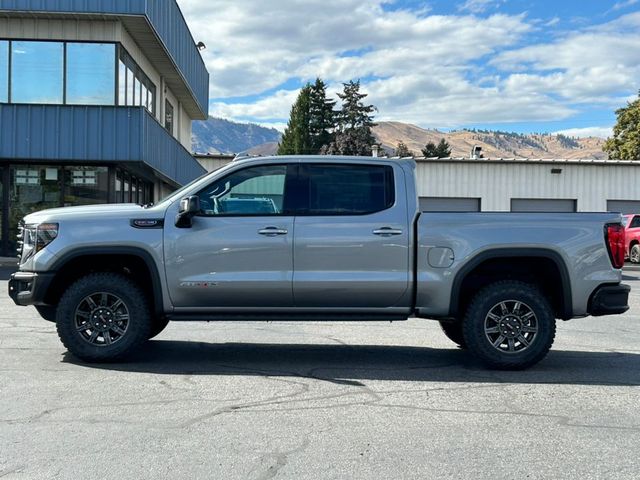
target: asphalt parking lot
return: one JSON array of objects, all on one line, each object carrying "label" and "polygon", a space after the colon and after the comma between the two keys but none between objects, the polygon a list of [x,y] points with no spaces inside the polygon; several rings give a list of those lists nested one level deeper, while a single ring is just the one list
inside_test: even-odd
[{"label": "asphalt parking lot", "polygon": [[41,320],[34,309],[15,307],[6,294],[7,269],[0,270],[0,477],[4,479],[130,479],[135,478],[290,479],[563,478],[639,478],[640,463],[640,267],[630,267],[624,277],[632,287],[631,310],[624,316],[580,319],[559,324],[557,339],[551,354],[537,366],[525,372],[489,372],[448,341],[435,322],[420,320],[396,323],[262,323],[172,324],[129,364],[85,365],[66,354],[56,335],[54,325]]}]

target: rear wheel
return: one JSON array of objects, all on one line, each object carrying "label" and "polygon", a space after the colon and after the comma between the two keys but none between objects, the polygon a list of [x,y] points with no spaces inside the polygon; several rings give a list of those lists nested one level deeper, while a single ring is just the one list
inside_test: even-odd
[{"label": "rear wheel", "polygon": [[442,330],[447,337],[461,348],[466,350],[467,346],[465,339],[464,339],[462,322],[458,321],[452,322],[447,322],[441,321],[440,324]]},{"label": "rear wheel", "polygon": [[634,264],[640,263],[640,244],[635,244],[631,249],[629,255],[629,259],[632,263],[636,263]]},{"label": "rear wheel", "polygon": [[56,318],[58,334],[65,347],[76,357],[89,362],[112,361],[121,359],[134,351],[150,337],[151,323],[147,299],[140,288],[126,276],[113,273],[92,273],[77,281],[66,290],[59,303]]},{"label": "rear wheel", "polygon": [[467,310],[463,325],[463,333],[470,351],[489,367],[510,370],[525,369],[535,364],[545,357],[553,344],[556,328],[554,311],[545,296],[533,285],[517,281],[502,281],[489,285],[476,294]]}]

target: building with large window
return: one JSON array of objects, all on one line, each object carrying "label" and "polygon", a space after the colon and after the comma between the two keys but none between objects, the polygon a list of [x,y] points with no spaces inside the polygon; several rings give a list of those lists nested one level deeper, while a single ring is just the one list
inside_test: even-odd
[{"label": "building with large window", "polygon": [[84,204],[127,202],[147,203],[206,172],[191,154],[191,120],[207,119],[209,76],[195,42],[175,0],[1,0],[0,12],[0,256],[12,254],[17,224],[25,214],[47,208]]}]

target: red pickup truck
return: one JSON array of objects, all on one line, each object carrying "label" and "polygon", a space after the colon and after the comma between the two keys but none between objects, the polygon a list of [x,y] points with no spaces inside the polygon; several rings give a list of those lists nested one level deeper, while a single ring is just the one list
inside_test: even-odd
[{"label": "red pickup truck", "polygon": [[626,256],[632,263],[640,263],[640,214],[633,214],[629,215],[624,215],[623,222],[625,226],[625,234]]}]

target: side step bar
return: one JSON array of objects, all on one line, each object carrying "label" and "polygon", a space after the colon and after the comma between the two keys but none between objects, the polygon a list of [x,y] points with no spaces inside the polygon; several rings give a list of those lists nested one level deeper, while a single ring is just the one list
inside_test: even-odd
[{"label": "side step bar", "polygon": [[175,313],[168,315],[169,320],[174,321],[204,321],[208,322],[221,321],[241,321],[245,322],[250,321],[262,322],[291,321],[381,321],[405,321],[409,317],[397,314],[392,315],[370,314],[337,314],[329,313],[325,314],[319,313],[266,313],[262,314],[252,313],[226,313],[221,312],[209,314],[199,313],[194,314],[180,313]]}]

